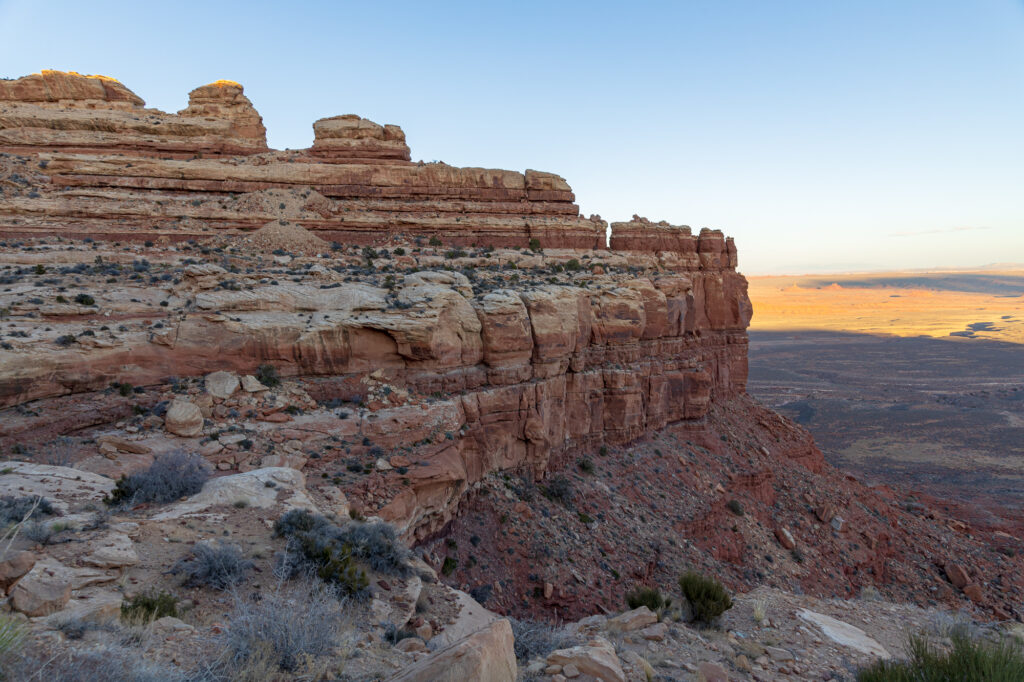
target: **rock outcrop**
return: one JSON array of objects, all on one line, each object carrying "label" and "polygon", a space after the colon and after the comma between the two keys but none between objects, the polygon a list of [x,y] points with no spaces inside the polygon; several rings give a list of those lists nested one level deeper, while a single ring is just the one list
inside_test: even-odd
[{"label": "rock outcrop", "polygon": [[[264,366],[299,382],[316,401],[361,401],[342,424],[319,423],[323,432],[404,453],[417,464],[374,506],[411,536],[423,537],[449,522],[467,492],[490,472],[515,469],[541,478],[554,463],[578,450],[624,443],[672,423],[700,423],[713,401],[744,393],[747,372],[746,335],[751,309],[732,241],[713,229],[699,232],[638,219],[612,227],[612,250],[605,248],[606,223],[581,217],[570,186],[557,175],[412,163],[402,129],[349,115],[317,120],[312,149],[286,152],[267,151],[262,121],[238,83],[219,81],[192,91],[188,107],[173,115],[149,109],[123,85],[106,78],[46,72],[0,85],[0,189],[0,236],[116,239],[147,244],[143,260],[98,251],[61,274],[95,276],[96,289],[70,300],[55,289],[51,299],[0,296],[15,321],[34,327],[31,337],[15,337],[0,366],[0,409],[34,401],[39,409],[0,420],[0,443],[30,445],[48,436],[117,420],[116,400],[98,393],[110,387],[166,386],[170,378],[206,376],[203,396],[173,394],[156,405],[166,433],[192,439],[243,408],[262,423],[283,424],[293,420],[273,394],[237,393],[241,379]],[[216,463],[223,468],[304,464],[309,455],[283,449],[247,460],[243,454]],[[196,261],[188,241],[218,238],[220,257]],[[124,283],[112,275],[133,271]]]}]

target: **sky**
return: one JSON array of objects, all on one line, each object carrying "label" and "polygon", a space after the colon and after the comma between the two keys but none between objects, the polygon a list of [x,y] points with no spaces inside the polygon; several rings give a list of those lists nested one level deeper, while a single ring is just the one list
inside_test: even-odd
[{"label": "sky", "polygon": [[980,266],[993,263],[1024,263],[1024,0],[862,0],[857,2],[696,0],[669,2],[402,2],[140,2],[0,0],[0,77],[14,78],[48,68],[114,76],[156,108],[173,112],[185,107],[190,89],[221,78],[239,81],[263,117],[272,148],[299,148],[311,145],[313,120],[346,112],[404,127],[414,160],[440,160],[455,165],[557,172],[569,181],[584,215],[599,214],[608,221],[627,220],[634,214],[691,226],[720,228],[737,240],[742,271],[753,274]]}]

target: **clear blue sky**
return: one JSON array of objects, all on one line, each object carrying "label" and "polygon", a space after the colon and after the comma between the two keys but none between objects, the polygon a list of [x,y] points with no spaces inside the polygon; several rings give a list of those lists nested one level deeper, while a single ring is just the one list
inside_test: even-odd
[{"label": "clear blue sky", "polygon": [[188,90],[221,77],[240,81],[263,116],[273,147],[307,147],[312,141],[311,122],[324,116],[352,113],[404,127],[415,159],[442,160],[451,164],[556,171],[572,184],[583,212],[618,221],[635,213],[676,223],[721,228],[738,240],[742,268],[749,273],[977,265],[995,262],[1024,262],[1024,3],[1016,0],[837,1],[521,2],[193,2],[0,0],[0,77],[16,77],[47,68],[113,75],[155,107],[173,111],[185,107]]}]

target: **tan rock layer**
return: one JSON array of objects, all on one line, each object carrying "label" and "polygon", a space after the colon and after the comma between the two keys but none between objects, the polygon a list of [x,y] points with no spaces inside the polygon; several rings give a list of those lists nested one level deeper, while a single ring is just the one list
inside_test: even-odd
[{"label": "tan rock layer", "polygon": [[[119,240],[144,240],[156,235],[175,241],[196,238],[206,226],[226,230],[253,230],[282,215],[232,216],[215,205],[227,196],[277,189],[312,189],[327,199],[300,224],[330,241],[352,244],[382,243],[397,236],[439,238],[447,245],[599,249],[606,245],[607,223],[581,217],[571,187],[558,175],[531,170],[520,172],[410,162],[410,152],[402,129],[349,115],[321,119],[313,124],[315,139],[312,148],[295,152],[268,152],[263,121],[237,82],[218,81],[191,91],[188,107],[174,115],[143,107],[144,102],[117,81],[105,77],[48,71],[0,84],[0,152],[35,156],[50,182],[0,202],[0,236],[31,237],[55,232],[69,236]],[[715,231],[693,237],[688,229],[638,220],[613,225],[611,247],[616,250],[678,253],[684,269],[699,261],[702,268],[735,267],[735,248]]]}]

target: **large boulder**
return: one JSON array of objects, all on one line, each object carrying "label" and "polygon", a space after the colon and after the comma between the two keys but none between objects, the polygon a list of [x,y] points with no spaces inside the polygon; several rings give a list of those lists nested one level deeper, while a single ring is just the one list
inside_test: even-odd
[{"label": "large boulder", "polygon": [[45,616],[60,610],[70,601],[73,582],[73,574],[71,569],[51,559],[35,562],[33,567],[13,588],[10,595],[12,607],[30,617]]},{"label": "large boulder", "polygon": [[492,682],[514,682],[517,678],[517,668],[514,650],[514,638],[509,620],[499,619],[488,624],[481,629],[453,643],[403,670],[392,678],[392,682],[466,682],[473,680]]},{"label": "large boulder", "polygon": [[173,400],[165,413],[165,427],[168,432],[183,437],[193,437],[201,434],[203,426],[203,416],[199,407],[190,401],[182,400]]},{"label": "large boulder", "polygon": [[546,659],[549,665],[560,665],[564,668],[570,665],[574,666],[581,674],[590,676],[602,682],[626,682],[626,678],[613,645],[604,638],[597,637],[587,644],[554,651]]}]

